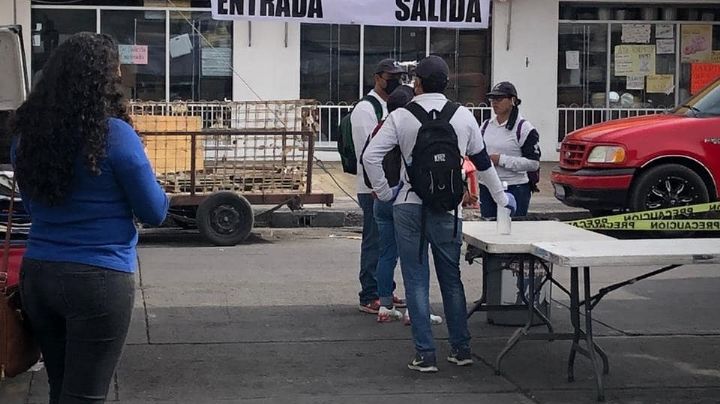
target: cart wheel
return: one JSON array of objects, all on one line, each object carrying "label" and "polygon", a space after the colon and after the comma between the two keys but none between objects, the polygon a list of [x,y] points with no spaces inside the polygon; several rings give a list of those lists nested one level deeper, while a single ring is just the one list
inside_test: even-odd
[{"label": "cart wheel", "polygon": [[243,197],[232,192],[218,192],[212,194],[199,205],[197,212],[197,226],[202,236],[213,244],[223,246],[231,246],[243,241],[247,238],[253,228],[254,220],[253,212],[250,203]]}]

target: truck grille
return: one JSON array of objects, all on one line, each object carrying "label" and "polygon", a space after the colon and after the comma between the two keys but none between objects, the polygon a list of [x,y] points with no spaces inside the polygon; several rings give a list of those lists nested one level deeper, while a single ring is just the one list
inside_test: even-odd
[{"label": "truck grille", "polygon": [[587,145],[583,143],[577,143],[565,141],[561,144],[560,155],[560,167],[564,169],[580,169],[584,160],[587,149]]}]

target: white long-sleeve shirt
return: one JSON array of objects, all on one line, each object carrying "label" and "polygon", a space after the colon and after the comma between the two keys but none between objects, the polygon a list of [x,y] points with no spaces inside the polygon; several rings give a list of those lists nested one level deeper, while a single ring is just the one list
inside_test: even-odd
[{"label": "white long-sleeve shirt", "polygon": [[[370,101],[362,100],[356,104],[351,114],[352,135],[355,152],[358,163],[360,163],[360,157],[367,140],[377,125],[379,121],[373,106]],[[361,164],[357,164],[356,189],[358,194],[369,194],[372,190],[365,185],[363,172],[365,167]],[[387,104],[373,89],[366,95],[376,98],[382,107],[383,111],[381,119],[387,115]]]},{"label": "white long-sleeve shirt", "polygon": [[518,115],[514,126],[511,130],[506,128],[507,123],[499,123],[496,116],[488,121],[483,136],[488,154],[496,154],[500,156],[497,168],[497,172],[501,180],[507,182],[509,186],[528,183],[527,171],[536,171],[539,167],[540,151],[537,134],[532,124],[528,121],[524,121],[520,131],[520,139],[517,135],[518,126],[523,120],[522,116]]},{"label": "white long-sleeve shirt", "polygon": [[[412,151],[416,141],[418,131],[421,125],[419,121],[405,108],[399,108],[390,114],[367,148],[363,157],[365,169],[379,199],[383,201],[388,201],[392,199],[393,193],[386,180],[382,166],[383,159],[387,152],[398,144],[404,159],[407,165],[412,165]],[[484,145],[478,124],[473,115],[467,108],[460,106],[450,121],[456,133],[458,140],[458,145],[461,155],[471,156],[481,154],[484,149]],[[479,175],[482,181],[490,190],[494,199],[499,206],[506,206],[508,201],[494,167],[490,163],[485,170],[479,171]],[[417,103],[427,111],[435,110],[440,111],[445,105],[448,99],[441,93],[429,93],[414,97],[412,101]],[[415,193],[410,191],[410,185],[405,165],[401,169],[401,180],[403,184],[394,203],[395,205],[407,203],[422,204],[421,200]]]}]

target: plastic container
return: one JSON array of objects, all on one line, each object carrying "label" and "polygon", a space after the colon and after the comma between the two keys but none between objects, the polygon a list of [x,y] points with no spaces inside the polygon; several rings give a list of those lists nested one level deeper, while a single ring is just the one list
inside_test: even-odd
[{"label": "plastic container", "polygon": [[[511,234],[511,224],[510,209],[505,207],[497,206],[497,215],[496,219],[497,225],[497,232],[500,234]],[[507,183],[503,181],[503,187],[506,192],[507,190]]]}]

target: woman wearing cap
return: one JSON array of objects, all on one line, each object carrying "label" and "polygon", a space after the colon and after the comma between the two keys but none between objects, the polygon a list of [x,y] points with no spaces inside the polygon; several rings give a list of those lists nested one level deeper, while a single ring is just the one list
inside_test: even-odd
[{"label": "woman wearing cap", "polygon": [[[521,116],[518,108],[521,102],[517,94],[515,86],[509,82],[502,82],[495,85],[492,90],[487,96],[495,114],[493,118],[483,122],[481,130],[487,150],[501,180],[507,183],[509,192],[515,196],[517,203],[517,209],[514,216],[523,216],[527,214],[531,193],[538,191],[536,186],[540,155],[539,136],[533,125]],[[489,191],[484,185],[480,184],[479,194],[481,206],[481,213],[483,217],[497,217],[497,206]]]}]

